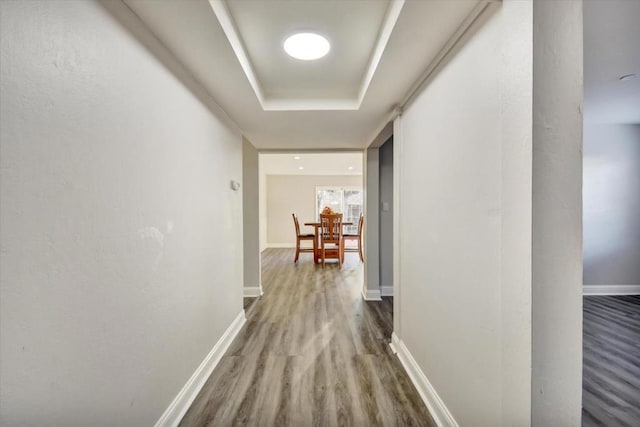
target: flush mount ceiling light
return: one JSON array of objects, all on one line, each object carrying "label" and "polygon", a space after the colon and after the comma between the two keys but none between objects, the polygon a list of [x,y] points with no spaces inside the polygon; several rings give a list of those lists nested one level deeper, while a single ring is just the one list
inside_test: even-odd
[{"label": "flush mount ceiling light", "polygon": [[302,158],[299,156],[294,156],[293,159],[295,160],[299,160]]},{"label": "flush mount ceiling light", "polygon": [[622,81],[626,81],[631,80],[636,78],[638,76],[634,73],[630,74],[624,75],[618,78],[620,79],[618,80]]},{"label": "flush mount ceiling light", "polygon": [[330,44],[326,38],[318,34],[306,32],[308,33],[297,33],[287,38],[284,43],[284,49],[287,54],[294,58],[307,61],[314,60],[324,57],[330,51]]},{"label": "flush mount ceiling light", "polygon": [[304,170],[304,168],[305,167],[301,166],[297,168],[300,170]]}]

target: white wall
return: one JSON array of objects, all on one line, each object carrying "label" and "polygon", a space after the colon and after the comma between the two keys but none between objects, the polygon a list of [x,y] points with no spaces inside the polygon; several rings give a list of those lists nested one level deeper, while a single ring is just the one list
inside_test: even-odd
[{"label": "white wall", "polygon": [[529,425],[531,413],[531,198],[532,8],[530,2],[508,1],[496,7],[497,11],[481,19],[476,32],[438,73],[398,120],[394,137],[394,154],[402,165],[396,174],[398,194],[399,290],[394,302],[394,329],[458,424],[464,426]]},{"label": "white wall", "polygon": [[394,327],[402,354],[408,351],[459,425],[488,426],[508,425],[573,426],[580,425],[581,395],[581,226],[582,26],[581,1],[559,2],[506,1],[493,6],[497,13],[484,16],[464,44],[397,119],[394,134],[394,157],[401,156],[396,210],[399,248],[398,291],[394,300]]},{"label": "white wall", "polygon": [[580,426],[582,409],[582,184],[583,36],[582,0],[555,2],[533,1],[533,44],[534,48],[533,77],[532,240],[532,422],[533,426]]},{"label": "white wall", "polygon": [[[2,412],[0,418],[2,426],[153,425],[242,308],[242,193],[230,191],[229,179],[242,179],[241,135],[227,125],[187,88],[198,87],[120,2],[109,2],[110,14],[97,2],[45,1],[1,2],[0,106],[1,110],[1,248],[0,252]],[[135,29],[136,37],[124,29],[111,13]],[[153,51],[153,55],[137,40],[137,36]]]},{"label": "white wall", "polygon": [[584,185],[583,189],[584,217],[584,285],[640,285],[640,205],[640,125],[604,125],[593,124],[584,126]]},{"label": "white wall", "polygon": [[[495,16],[431,83],[402,117],[403,160],[401,240],[402,312],[402,339],[460,425],[495,426],[501,409],[500,215],[501,200],[500,98],[499,77],[496,72],[500,58],[500,19]],[[468,78],[469,70],[473,70],[473,78]]]},{"label": "white wall", "polygon": [[332,176],[328,175],[267,175],[266,197],[267,201],[267,245],[295,247],[295,230],[291,214],[296,213],[300,222],[301,232],[313,233],[313,227],[304,227],[303,222],[316,221],[316,186],[335,186],[362,187],[362,177],[357,175]]}]

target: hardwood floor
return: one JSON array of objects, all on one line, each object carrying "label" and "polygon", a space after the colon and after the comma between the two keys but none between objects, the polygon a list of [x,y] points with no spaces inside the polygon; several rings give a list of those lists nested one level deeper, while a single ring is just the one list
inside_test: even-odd
[{"label": "hardwood floor", "polygon": [[585,296],[584,301],[583,334],[583,409],[582,426],[640,426],[640,296]]},{"label": "hardwood floor", "polygon": [[312,257],[302,255],[296,266],[293,262],[294,250],[269,248],[263,255],[263,296],[248,306],[246,324],[209,379],[181,422],[182,426],[228,426],[232,425],[279,426],[436,426],[396,356],[392,354],[388,345],[392,329],[392,303],[390,298],[380,302],[364,302],[360,294],[362,267],[357,254],[348,254],[341,270],[334,264],[328,264],[325,270],[313,264]]}]

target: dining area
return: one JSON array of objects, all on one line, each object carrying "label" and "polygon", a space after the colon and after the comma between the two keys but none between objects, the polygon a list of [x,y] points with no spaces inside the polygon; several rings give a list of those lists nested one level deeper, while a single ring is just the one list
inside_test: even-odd
[{"label": "dining area", "polygon": [[357,221],[345,220],[343,214],[335,211],[329,206],[325,206],[319,215],[318,220],[303,222],[304,227],[313,228],[313,233],[302,233],[299,220],[296,214],[292,212],[296,238],[296,249],[294,259],[294,263],[298,262],[301,253],[312,253],[314,264],[321,264],[324,269],[328,260],[336,260],[340,269],[345,260],[345,253],[350,252],[358,253],[360,262],[364,262],[362,236],[364,217],[361,212]]}]

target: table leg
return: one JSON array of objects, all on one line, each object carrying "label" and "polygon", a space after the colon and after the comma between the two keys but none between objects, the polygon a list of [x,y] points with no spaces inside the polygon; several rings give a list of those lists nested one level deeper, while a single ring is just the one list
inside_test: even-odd
[{"label": "table leg", "polygon": [[314,239],[313,243],[314,255],[314,263],[317,264],[319,263],[319,252],[318,241],[319,235],[318,230],[319,226],[314,226]]}]

